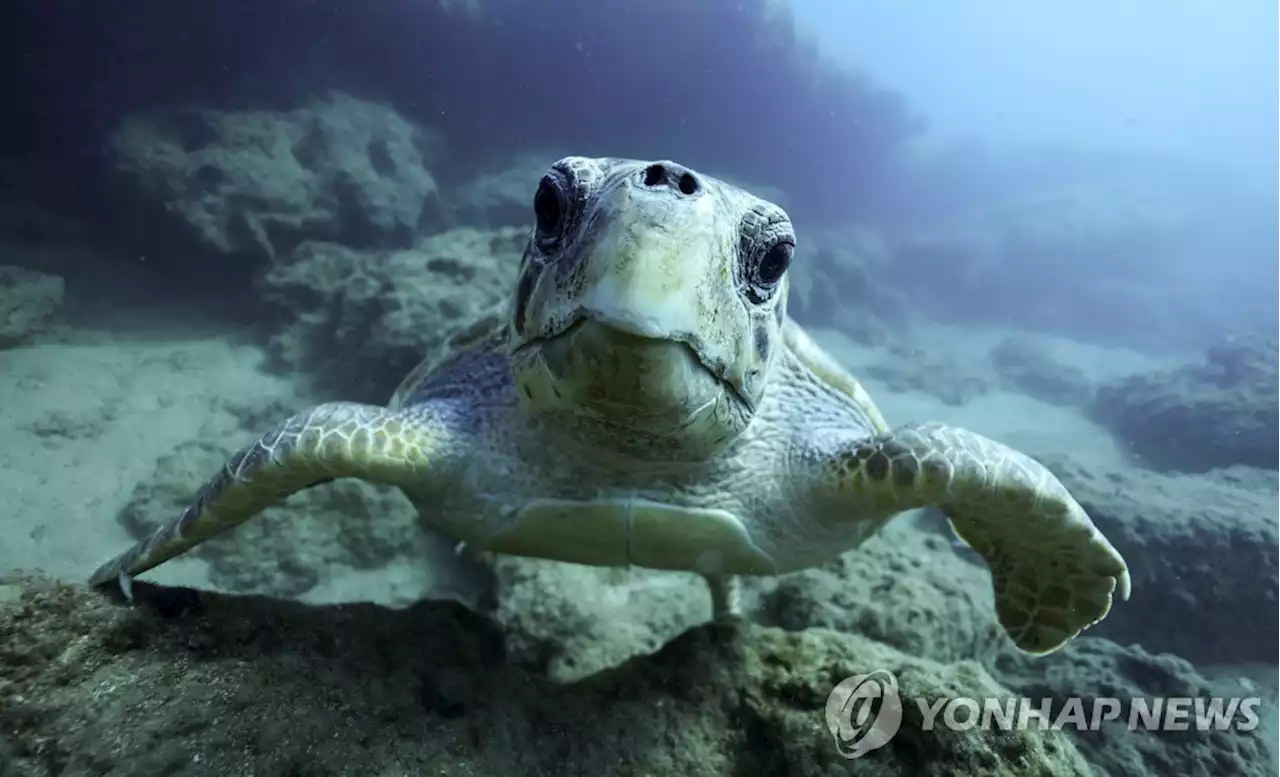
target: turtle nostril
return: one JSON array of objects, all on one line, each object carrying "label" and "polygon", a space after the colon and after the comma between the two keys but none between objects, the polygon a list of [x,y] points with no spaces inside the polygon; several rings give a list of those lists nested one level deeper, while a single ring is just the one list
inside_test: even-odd
[{"label": "turtle nostril", "polygon": [[644,184],[649,187],[653,187],[659,185],[665,177],[665,168],[660,164],[653,164],[646,168],[644,176]]},{"label": "turtle nostril", "polygon": [[662,188],[674,190],[685,196],[692,196],[700,191],[700,183],[698,179],[692,172],[680,165],[669,167],[662,163],[653,163],[644,169],[641,179],[644,186],[651,189],[658,189]]}]

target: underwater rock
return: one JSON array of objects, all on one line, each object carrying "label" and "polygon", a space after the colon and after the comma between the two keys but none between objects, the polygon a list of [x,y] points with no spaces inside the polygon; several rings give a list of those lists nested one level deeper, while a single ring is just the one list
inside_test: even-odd
[{"label": "underwater rock", "polygon": [[1013,646],[996,619],[990,574],[984,563],[970,563],[955,552],[947,537],[918,528],[910,516],[901,516],[865,545],[817,568],[787,575],[762,585],[758,616],[763,622],[791,630],[819,627],[866,636],[913,655],[945,663],[974,659],[985,663]]},{"label": "underwater rock", "polygon": [[[1185,659],[1171,655],[1152,655],[1139,646],[1123,647],[1109,640],[1084,635],[1049,657],[1029,657],[1013,649],[995,619],[986,566],[963,560],[941,536],[921,530],[905,515],[864,547],[822,567],[770,580],[744,579],[746,611],[766,624],[797,632],[831,630],[879,641],[910,655],[948,664],[977,660],[1004,686],[1035,701],[1048,700],[1058,713],[1069,696],[1114,698],[1217,695]],[[706,592],[695,576],[603,569],[502,557],[500,618],[511,662],[561,680],[576,680],[632,657],[651,652],[686,629],[702,625],[707,615]],[[1195,736],[1127,730],[1111,725],[1101,735],[1084,732],[1074,740],[1100,774],[1136,774],[1174,772],[1179,764],[1220,765],[1223,773],[1258,774],[1266,759],[1260,736],[1240,731],[1214,731]],[[1149,601],[1118,602],[1107,621],[1086,635],[1109,633],[1106,624],[1118,618],[1125,624],[1115,637],[1124,640],[1145,632],[1151,650],[1185,650],[1197,634],[1186,628],[1186,619],[1206,617],[1157,607],[1165,621],[1146,620]],[[1206,622],[1222,641],[1250,636],[1231,628],[1233,588],[1205,605],[1213,614]],[[1259,660],[1259,656],[1234,652],[1203,657],[1208,661]],[[1160,579],[1145,579],[1143,595],[1162,595]],[[1147,574],[1148,554],[1130,549],[1138,558],[1137,573]],[[1222,645],[1205,641],[1194,646],[1194,652],[1220,650]],[[1257,649],[1275,653],[1275,639]],[[1187,561],[1189,547],[1172,553]],[[1185,638],[1175,643],[1166,639],[1177,633]]]},{"label": "underwater rock", "polygon": [[258,265],[286,254],[304,240],[331,241],[358,248],[405,248],[422,232],[440,228],[439,199],[435,181],[427,169],[437,140],[388,107],[335,92],[292,111],[280,112],[171,108],[126,117],[106,141],[109,161],[145,210],[174,219],[196,243],[235,262]]},{"label": "underwater rock", "polygon": [[288,258],[277,261],[260,281],[259,292],[277,322],[269,350],[278,365],[290,371],[310,373],[331,384],[346,399],[385,403],[398,383],[428,354],[438,353],[446,338],[507,297],[514,284],[528,229],[514,227],[489,231],[462,227],[420,239],[411,250],[361,252],[334,243],[306,242]]},{"label": "underwater rock", "polygon": [[890,359],[874,364],[861,366],[859,374],[878,382],[891,392],[905,392],[912,391],[930,395],[949,405],[961,406],[995,388],[988,375],[973,369],[966,364],[944,353],[934,352],[904,344],[896,344],[889,347]]},{"label": "underwater rock", "polygon": [[495,608],[492,614],[506,636],[508,662],[560,681],[574,681],[619,664],[630,658],[654,651],[687,629],[707,622],[711,614],[709,594],[704,580],[690,573],[658,571],[639,568],[605,568],[486,553],[484,559],[493,571]]},{"label": "underwater rock", "polygon": [[[1084,699],[1084,709],[1091,709],[1093,701],[1104,697],[1125,704],[1132,699],[1152,700],[1178,697],[1208,700],[1222,695],[1185,660],[1171,655],[1153,655],[1137,647],[1122,647],[1106,639],[1081,637],[1054,653],[1040,658],[1010,653],[997,662],[995,673],[1003,684],[1024,697],[1050,700],[1052,710],[1064,710],[1069,698]],[[1236,728],[1175,731],[1129,730],[1126,718],[1107,723],[1098,731],[1073,738],[1083,755],[1099,773],[1111,775],[1242,775],[1270,773],[1261,727],[1248,731]],[[1192,707],[1187,722],[1191,727],[1196,713]],[[1243,714],[1237,712],[1236,723],[1245,723]],[[1264,712],[1260,704],[1255,711],[1260,717]]]},{"label": "underwater rock", "polygon": [[1201,472],[1220,467],[1240,465],[1275,470],[1280,462],[1280,373],[1275,335],[1259,335],[1232,339],[1209,350],[1205,363],[1151,374],[1133,376],[1099,388],[1092,412],[1107,427],[1146,464],[1156,469]]},{"label": "underwater rock", "polygon": [[15,266],[0,265],[0,349],[24,345],[53,328],[64,301],[65,284],[62,277]]},{"label": "underwater rock", "polygon": [[704,625],[686,632],[657,651],[573,683],[558,683],[507,662],[504,634],[492,621],[453,603],[420,604],[401,611],[366,605],[323,607],[136,584],[137,605],[126,606],[97,591],[27,576],[0,586],[0,728],[8,738],[0,773],[22,775],[109,773],[121,775],[275,774],[599,774],[796,775],[1091,775],[1072,740],[1059,731],[923,730],[919,707],[904,700],[902,728],[886,745],[852,762],[840,757],[822,715],[831,687],[849,675],[882,668],[894,672],[902,695],[1004,697],[1010,693],[974,662],[947,666],[906,655],[870,640],[822,629],[793,633],[739,621]]},{"label": "underwater rock", "polygon": [[[912,516],[901,516],[865,545],[821,567],[773,578],[742,578],[742,610],[761,623],[796,632],[816,627],[863,635],[911,655],[946,663],[963,660],[987,661],[1013,646],[996,620],[990,576],[984,563],[960,557],[945,536],[918,528]],[[637,569],[609,569],[506,556],[491,556],[486,560],[495,569],[497,610],[493,613],[508,637],[508,654],[512,661],[557,679],[573,680],[657,648],[686,629],[703,623],[710,618],[710,600],[704,582],[694,574]]]},{"label": "underwater rock", "polygon": [[1059,361],[1046,351],[1046,344],[1026,336],[1011,336],[1001,341],[990,351],[990,360],[997,372],[1016,390],[1030,397],[1059,406],[1086,406],[1094,397],[1094,388],[1087,375],[1080,368]]},{"label": "underwater rock", "polygon": [[1277,474],[1240,467],[1207,475],[1167,475],[1135,469],[1099,472],[1063,458],[1041,457],[1042,462],[1062,480],[1129,564],[1134,589],[1130,602],[1117,602],[1108,618],[1096,627],[1096,633],[1124,644],[1139,643],[1150,651],[1175,653],[1192,660],[1216,663],[1274,660],[1278,650],[1280,531],[1275,517],[1280,511]]}]

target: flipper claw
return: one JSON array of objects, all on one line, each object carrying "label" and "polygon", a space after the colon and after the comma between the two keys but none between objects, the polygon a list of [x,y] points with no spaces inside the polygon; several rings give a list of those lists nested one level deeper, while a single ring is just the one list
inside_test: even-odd
[{"label": "flipper claw", "polygon": [[121,592],[127,601],[133,604],[134,600],[132,585],[132,578],[125,569],[121,569],[118,575],[118,584]]}]

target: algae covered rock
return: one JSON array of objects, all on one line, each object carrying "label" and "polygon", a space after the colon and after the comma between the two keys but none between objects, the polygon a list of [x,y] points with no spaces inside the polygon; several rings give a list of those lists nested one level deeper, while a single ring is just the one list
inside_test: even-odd
[{"label": "algae covered rock", "polygon": [[1280,380],[1276,337],[1259,334],[1232,338],[1210,349],[1203,363],[1164,372],[1134,376],[1099,389],[1093,413],[1145,463],[1154,469],[1199,472],[1235,464],[1275,470],[1280,462]]},{"label": "algae covered rock", "polygon": [[915,704],[904,704],[901,728],[888,744],[854,761],[841,758],[823,717],[831,689],[846,676],[876,668],[894,672],[903,696],[996,695],[1008,693],[975,663],[944,666],[859,637],[819,629],[790,633],[740,622],[706,625],[688,631],[658,651],[573,683],[558,683],[508,664],[503,634],[493,622],[452,603],[422,604],[401,611],[366,605],[322,607],[137,585],[138,605],[126,606],[96,591],[27,577],[0,587],[0,726],[9,741],[0,772],[18,775],[109,773],[119,775],[360,775],[428,774],[775,775],[1087,775],[1092,773],[1067,735],[1052,731],[922,730],[923,715]]},{"label": "algae covered rock", "polygon": [[1155,710],[1157,720],[1164,720],[1160,711],[1169,699],[1193,699],[1207,706],[1217,696],[1224,716],[1232,703],[1188,662],[1171,654],[1155,655],[1134,646],[1122,647],[1108,640],[1086,637],[1073,641],[1060,652],[1038,659],[1008,653],[997,665],[997,674],[1007,686],[1030,698],[1050,700],[1051,709],[1065,710],[1070,699],[1081,699],[1090,710],[1100,698],[1117,701],[1117,719],[1103,725],[1096,733],[1075,740],[1090,763],[1104,774],[1117,775],[1209,774],[1242,775],[1266,773],[1267,752],[1257,723],[1264,713],[1259,696],[1251,701],[1252,721],[1241,706],[1248,697],[1239,699],[1231,710],[1231,725],[1201,727],[1192,703],[1185,730],[1148,730],[1140,718],[1136,727],[1129,727],[1130,700],[1142,699],[1148,710]]},{"label": "algae covered rock", "polygon": [[494,616],[506,636],[509,661],[556,680],[574,681],[657,649],[686,630],[707,621],[711,613],[706,583],[694,574],[631,568],[604,568],[493,554],[485,559],[494,576]]},{"label": "algae covered rock", "polygon": [[764,589],[759,598],[759,617],[765,622],[795,631],[818,627],[869,637],[913,655],[945,663],[964,660],[987,662],[1013,646],[996,619],[990,576],[984,563],[974,564],[961,557],[943,535],[918,528],[908,517],[900,517],[857,551],[842,556],[822,566],[760,584]]},{"label": "algae covered rock", "polygon": [[276,331],[268,347],[276,362],[287,370],[313,373],[339,384],[343,398],[385,402],[397,384],[426,355],[436,353],[446,339],[505,298],[514,284],[528,230],[513,227],[489,231],[463,227],[419,239],[411,249],[364,252],[333,243],[306,242],[292,255],[275,263],[258,284],[259,293],[272,318]]},{"label": "algae covered rock", "polygon": [[392,108],[334,92],[289,111],[221,110],[173,107],[127,117],[107,139],[108,160],[143,208],[167,215],[199,245],[235,262],[260,264],[287,253],[304,240],[330,240],[355,247],[384,248],[408,247],[422,227],[439,226],[440,204],[436,182],[426,166],[438,141],[405,119]]}]

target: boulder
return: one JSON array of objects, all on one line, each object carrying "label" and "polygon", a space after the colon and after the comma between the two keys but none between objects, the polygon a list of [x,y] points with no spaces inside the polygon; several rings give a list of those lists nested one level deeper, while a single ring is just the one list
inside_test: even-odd
[{"label": "boulder", "polygon": [[1030,397],[1055,405],[1071,407],[1085,407],[1093,400],[1094,388],[1086,373],[1076,366],[1067,364],[1054,357],[1045,343],[1028,336],[1012,336],[1004,339],[990,351],[990,360],[997,373],[1012,388]]},{"label": "boulder", "polygon": [[1275,335],[1263,334],[1233,338],[1210,349],[1204,362],[1167,371],[1132,376],[1099,388],[1092,410],[1094,416],[1146,465],[1158,470],[1196,472],[1239,465],[1275,470],[1280,463],[1280,376]]},{"label": "boulder", "polygon": [[356,248],[406,248],[422,233],[436,230],[443,224],[436,182],[427,168],[438,141],[388,106],[333,93],[290,111],[232,110],[174,107],[128,116],[107,139],[107,159],[147,220],[167,219],[202,248],[232,264],[261,265],[288,254],[303,241],[332,241]]},{"label": "boulder", "polygon": [[421,239],[410,249],[365,252],[334,243],[308,242],[270,267],[257,288],[273,320],[274,335],[268,347],[277,365],[289,371],[302,371],[318,376],[344,398],[384,403],[398,384],[426,355],[436,353],[448,337],[506,299],[514,285],[528,230],[512,227],[490,231],[461,227]]}]

